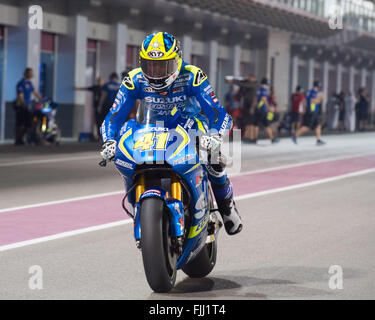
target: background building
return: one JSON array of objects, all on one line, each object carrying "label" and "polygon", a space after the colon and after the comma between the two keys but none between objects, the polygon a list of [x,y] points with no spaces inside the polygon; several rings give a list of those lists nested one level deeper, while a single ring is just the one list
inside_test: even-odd
[{"label": "background building", "polygon": [[[221,100],[228,88],[224,80],[225,75],[245,76],[252,73],[259,79],[267,75],[274,87],[280,111],[288,110],[290,93],[299,83],[305,89],[311,88],[314,79],[321,79],[326,97],[334,91],[355,91],[360,87],[366,87],[372,98],[371,109],[374,115],[375,105],[375,11],[372,1],[338,0],[325,1],[319,0],[223,0],[219,1],[205,0],[92,0],[64,1],[50,0],[28,1],[0,0],[0,140],[13,139],[14,116],[11,103],[16,97],[15,87],[27,65],[35,70],[34,85],[46,96],[52,97],[60,106],[58,117],[63,136],[76,138],[80,132],[92,132],[92,120],[91,97],[88,93],[72,90],[76,87],[91,85],[99,74],[107,78],[112,71],[120,73],[128,68],[137,66],[139,47],[145,35],[153,31],[166,30],[181,39],[184,59],[202,68],[208,75]],[[28,7],[37,4],[43,9],[43,30],[28,29]],[[340,16],[343,24],[341,29]],[[338,19],[333,18],[338,13]]]}]

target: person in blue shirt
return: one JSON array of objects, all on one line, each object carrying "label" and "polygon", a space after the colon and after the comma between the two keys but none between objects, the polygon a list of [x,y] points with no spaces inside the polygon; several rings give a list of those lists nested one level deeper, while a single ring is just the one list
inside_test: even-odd
[{"label": "person in blue shirt", "polygon": [[[204,148],[215,153],[219,152],[224,136],[228,134],[232,127],[232,119],[219,102],[217,97],[204,72],[199,68],[183,61],[179,41],[167,32],[158,32],[147,36],[143,42],[140,52],[140,67],[129,72],[123,80],[114,102],[101,127],[102,138],[104,142],[101,154],[103,158],[110,161],[114,158],[117,142],[119,138],[119,133],[123,124],[137,99],[144,100],[155,113],[159,113],[160,117],[169,117],[172,109],[176,107],[187,117],[198,118],[208,130],[208,134],[202,139],[201,144]],[[242,223],[234,202],[232,185],[227,177],[224,164],[207,164],[206,167],[219,211],[222,216],[227,233],[232,235],[242,231]],[[207,120],[201,114],[202,110]]]},{"label": "person in blue shirt", "polygon": [[297,138],[305,133],[310,130],[315,130],[316,140],[316,145],[320,146],[325,144],[325,142],[321,140],[321,107],[323,99],[323,95],[321,91],[321,85],[320,81],[316,80],[313,84],[313,88],[309,90],[306,96],[306,110],[303,116],[303,120],[302,125],[292,137],[292,141],[297,145]]},{"label": "person in blue shirt", "polygon": [[108,113],[114,102],[115,102],[116,96],[120,88],[121,84],[119,81],[119,78],[116,72],[112,72],[109,77],[109,81],[102,86],[101,90],[101,94],[98,106],[98,114],[100,124],[103,122],[105,117]]},{"label": "person in blue shirt", "polygon": [[267,78],[262,78],[261,85],[258,90],[256,95],[257,103],[252,107],[252,111],[255,115],[254,143],[255,141],[255,144],[259,133],[259,127],[263,126],[269,138],[273,144],[279,142],[279,138],[275,137],[271,127],[271,123],[274,117],[274,113],[271,107],[270,102],[269,86],[269,82]]},{"label": "person in blue shirt", "polygon": [[16,100],[14,104],[15,116],[16,116],[15,127],[15,145],[23,145],[24,143],[23,138],[27,131],[31,125],[31,120],[32,114],[30,108],[33,94],[40,100],[42,100],[42,96],[35,89],[31,81],[33,77],[33,68],[26,68],[24,72],[24,77],[17,83],[16,88]]},{"label": "person in blue shirt", "polygon": [[91,91],[93,96],[92,106],[93,106],[95,118],[95,122],[97,129],[98,139],[100,139],[100,128],[102,121],[103,123],[104,117],[98,112],[100,100],[102,95],[102,88],[104,84],[104,79],[100,76],[99,76],[96,83],[88,87],[75,87],[75,90],[82,90]]}]

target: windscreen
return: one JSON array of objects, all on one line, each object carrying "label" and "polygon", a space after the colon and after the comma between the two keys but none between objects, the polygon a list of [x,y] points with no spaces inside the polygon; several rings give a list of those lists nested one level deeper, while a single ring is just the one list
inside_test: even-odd
[{"label": "windscreen", "polygon": [[144,125],[151,124],[156,124],[156,122],[164,122],[164,126],[170,123],[176,119],[180,114],[178,107],[174,105],[169,105],[162,109],[159,108],[159,106],[152,103],[147,102],[144,100],[142,100],[138,108],[137,115],[137,120],[140,124]]}]

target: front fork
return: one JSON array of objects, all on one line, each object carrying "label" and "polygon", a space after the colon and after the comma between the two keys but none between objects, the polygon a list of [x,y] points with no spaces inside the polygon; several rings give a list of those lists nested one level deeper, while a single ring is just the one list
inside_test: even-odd
[{"label": "front fork", "polygon": [[182,200],[182,187],[175,174],[173,175],[171,183],[171,198],[164,190],[157,188],[153,188],[146,190],[145,179],[144,175],[142,173],[138,179],[135,191],[135,211],[134,232],[134,236],[136,240],[137,247],[140,248],[141,231],[140,220],[140,204],[142,199],[149,197],[159,197],[164,201],[170,212],[171,231],[171,235],[177,251],[180,253],[182,252],[182,241],[184,233],[184,210]]}]

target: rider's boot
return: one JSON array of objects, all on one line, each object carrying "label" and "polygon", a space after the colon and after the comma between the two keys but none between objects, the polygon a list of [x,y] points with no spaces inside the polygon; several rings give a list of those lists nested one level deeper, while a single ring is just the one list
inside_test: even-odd
[{"label": "rider's boot", "polygon": [[224,184],[220,185],[215,184],[211,182],[211,186],[218,206],[218,209],[223,219],[226,231],[229,235],[233,235],[239,233],[242,229],[242,223],[241,218],[236,207],[233,197],[233,191],[232,186],[228,178],[227,178]]}]

